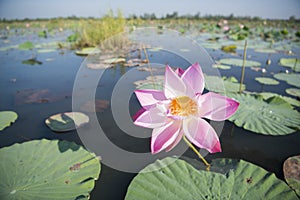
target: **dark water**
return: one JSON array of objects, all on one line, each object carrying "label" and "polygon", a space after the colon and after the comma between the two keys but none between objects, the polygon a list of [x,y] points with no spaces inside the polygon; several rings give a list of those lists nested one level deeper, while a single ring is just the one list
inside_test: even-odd
[{"label": "dark water", "polygon": [[[77,132],[73,131],[63,134],[55,134],[45,125],[44,120],[51,115],[72,110],[72,92],[75,76],[85,57],[76,56],[73,51],[66,50],[47,53],[37,53],[37,58],[42,64],[30,65],[21,63],[32,56],[32,52],[13,49],[5,51],[0,51],[0,89],[1,93],[0,104],[0,110],[12,110],[18,113],[19,117],[15,124],[0,133],[0,147],[8,146],[13,144],[41,138],[67,140],[82,144]],[[284,160],[291,156],[300,154],[300,131],[296,132],[287,136],[266,136],[250,132],[235,126],[232,122],[226,121],[220,138],[223,152],[206,156],[208,160],[221,157],[244,159],[275,173],[277,177],[283,179],[282,167]],[[91,194],[91,199],[124,199],[128,185],[135,175],[134,173],[127,173],[113,169],[102,164],[101,174]],[[149,152],[150,139],[133,138],[122,131],[114,121],[110,106],[102,112],[97,114],[99,122],[107,134],[108,138],[116,145],[129,151],[144,152]],[[134,68],[117,65],[114,67],[106,70],[100,81],[97,90],[96,97],[110,101],[114,86],[123,75]],[[262,71],[257,72],[247,68],[245,78],[248,91],[264,92],[273,92],[288,96],[284,91],[289,86],[283,82],[276,86],[263,86],[254,80],[254,77],[262,76]],[[172,66],[179,66],[185,68],[191,64],[185,59],[171,52],[165,51],[154,52],[148,51],[149,57],[152,63],[168,64]],[[39,102],[29,103],[23,102],[19,95],[42,90],[47,92],[47,102]],[[272,77],[272,73],[285,72],[285,68],[278,65],[278,59],[284,55],[279,53],[271,56],[272,62],[271,66],[264,66],[267,70],[266,77]],[[236,55],[226,54],[218,50],[208,50],[209,54],[216,60],[227,57],[242,58],[242,52],[238,51]],[[251,59],[265,63],[269,54],[257,53],[250,49],[246,52],[251,55]],[[232,67],[231,70],[220,70],[221,75],[228,76],[234,76],[239,79],[241,71],[240,67]],[[140,107],[136,98],[133,94],[130,100],[130,114],[133,115]],[[138,71],[134,74],[142,79],[150,75],[149,72],[142,72]],[[183,156],[196,158],[193,152],[188,149]],[[135,87],[133,83],[128,81],[132,91]],[[145,130],[149,137],[152,130]]]}]

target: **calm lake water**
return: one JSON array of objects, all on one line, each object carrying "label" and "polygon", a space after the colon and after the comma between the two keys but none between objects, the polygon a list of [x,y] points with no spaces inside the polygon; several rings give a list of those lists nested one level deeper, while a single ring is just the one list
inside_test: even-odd
[{"label": "calm lake water", "polygon": [[[76,130],[61,134],[53,133],[44,123],[45,119],[54,114],[72,110],[72,93],[75,77],[85,57],[77,56],[73,51],[64,49],[51,52],[39,53],[35,50],[31,51],[24,51],[13,48],[5,51],[0,51],[0,90],[2,94],[0,100],[0,110],[12,110],[18,113],[19,117],[14,125],[7,128],[0,133],[0,147],[3,147],[35,139],[58,139],[72,141],[82,144]],[[294,133],[287,136],[267,136],[250,132],[236,126],[232,122],[226,121],[220,137],[223,152],[206,156],[208,160],[221,157],[244,159],[275,173],[277,177],[283,179],[282,167],[284,160],[291,156],[300,154],[300,131]],[[274,73],[283,72],[287,69],[277,64],[281,57],[299,57],[299,48],[294,48],[295,55],[286,55],[282,52],[273,54],[269,57],[273,62],[268,66],[264,65],[270,54],[256,52],[252,49],[247,49],[247,54],[251,59],[262,63],[262,67],[267,69],[267,73],[263,75],[261,71],[256,71],[246,68],[245,82],[248,91],[259,92],[273,92],[287,96],[285,89],[291,87],[287,83],[280,81],[280,85],[276,86],[262,85],[253,79],[258,76],[273,77]],[[101,174],[91,194],[91,199],[123,199],[129,184],[135,174],[119,171],[102,164]],[[150,138],[135,138],[128,135],[118,127],[113,118],[111,104],[101,112],[97,113],[99,122],[107,136],[114,144],[124,149],[137,152],[149,152]],[[177,39],[183,36],[175,35],[168,40],[161,35],[157,35],[149,41],[156,39],[162,39],[164,44],[168,44],[168,50],[173,47],[174,51],[152,51],[148,49],[149,60],[153,63],[167,64],[178,67],[187,68],[190,64],[188,54],[194,54],[193,45],[187,45],[186,40]],[[140,80],[150,76],[150,72],[139,71],[132,67],[126,67],[117,63],[113,68],[106,69],[98,84],[96,98],[104,100],[111,101],[113,89],[122,76],[131,70],[135,70],[134,76],[125,83],[132,92],[136,88],[132,80]],[[52,38],[40,39],[33,34],[16,35],[3,39],[0,47],[22,43],[29,40],[36,44],[45,42],[58,41],[64,41],[69,32],[55,34]],[[206,49],[210,56],[215,60],[229,57],[242,58],[243,50],[237,50],[236,54],[228,54],[218,50]],[[234,76],[240,81],[241,67],[233,67],[229,70],[218,70],[222,76]],[[133,94],[130,99],[129,109],[131,116],[141,107]],[[40,63],[32,65],[21,62],[31,58],[33,54]],[[193,152],[189,150],[183,154],[188,157],[196,158]],[[87,69],[86,78],[88,79],[96,70]],[[151,136],[151,130],[145,129],[143,134]],[[154,73],[164,75],[163,70]],[[142,41],[148,37],[140,35]],[[146,58],[142,52],[142,59]],[[178,54],[180,48],[182,55]],[[174,41],[184,41],[178,43]],[[128,92],[124,90],[124,95]],[[10,43],[6,44],[7,39]]]}]

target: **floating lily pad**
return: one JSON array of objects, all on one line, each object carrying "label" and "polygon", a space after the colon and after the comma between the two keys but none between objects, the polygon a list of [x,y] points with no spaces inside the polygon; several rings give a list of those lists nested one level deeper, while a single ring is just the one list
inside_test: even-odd
[{"label": "floating lily pad", "polygon": [[[238,66],[242,67],[243,63],[243,59],[231,58],[225,58],[218,61],[222,64],[233,66]],[[256,67],[261,66],[261,63],[256,61],[246,60],[245,65],[245,67]]]},{"label": "floating lily pad", "polygon": [[300,98],[300,89],[294,88],[289,88],[285,90],[287,94],[289,94],[293,96],[297,96],[296,97]]},{"label": "floating lily pad", "polygon": [[296,58],[281,58],[280,61],[280,65],[291,68],[292,69],[297,72],[300,72],[300,59]]},{"label": "floating lily pad", "polygon": [[300,101],[296,100],[296,99],[285,96],[280,95],[275,93],[267,92],[262,92],[264,93],[259,93],[259,95],[261,95],[265,100],[271,97],[277,96],[283,99],[289,103],[294,106],[300,107]]},{"label": "floating lily pad", "polygon": [[76,54],[80,56],[86,56],[92,54],[96,54],[100,53],[100,50],[98,48],[92,47],[87,47],[89,48],[84,48],[80,50],[75,51]]},{"label": "floating lily pad", "polygon": [[285,161],[283,166],[284,176],[286,181],[291,188],[294,189],[298,196],[300,196],[300,159],[300,155],[296,156],[294,156],[289,158]]},{"label": "floating lily pad", "polygon": [[1,131],[7,127],[12,125],[11,124],[15,122],[18,117],[17,113],[16,113],[12,111],[0,111],[0,131]]},{"label": "floating lily pad", "polygon": [[145,79],[146,80],[140,80],[133,83],[135,84],[137,89],[150,89],[163,90],[164,84],[164,76],[158,75],[156,76],[150,76]]},{"label": "floating lily pad", "polygon": [[73,130],[82,126],[88,123],[89,121],[89,117],[86,115],[82,113],[78,112],[64,112],[66,113],[61,113],[54,115],[51,116],[45,120],[46,125],[52,130],[56,132],[65,132]]},{"label": "floating lily pad", "polygon": [[47,53],[56,52],[56,50],[54,49],[40,49],[36,51],[39,53]]},{"label": "floating lily pad", "polygon": [[225,70],[231,69],[231,66],[218,64],[216,64],[212,65],[213,68],[217,68]]},{"label": "floating lily pad", "polygon": [[[238,92],[240,88],[240,83],[237,83],[235,80],[237,79],[222,77],[205,75],[205,88],[210,91],[221,93],[226,92]],[[243,83],[242,88],[243,92],[244,91],[246,87]],[[222,83],[223,81],[223,84],[219,84]]]},{"label": "floating lily pad", "polygon": [[227,53],[235,53],[237,48],[237,46],[235,45],[225,45],[227,46],[223,46],[222,45],[221,50]]},{"label": "floating lily pad", "polygon": [[278,179],[274,174],[267,171],[262,168],[248,162],[241,160],[240,161],[228,159],[217,159],[213,161],[212,168],[218,168],[218,172],[198,170],[185,161],[179,159],[174,161],[175,158],[164,158],[166,159],[156,161],[155,163],[148,166],[132,180],[128,188],[125,200],[135,200],[139,199],[148,200],[158,199],[171,200],[179,200],[183,199],[196,200],[219,199],[278,199],[297,199],[295,192],[284,182]]},{"label": "floating lily pad", "polygon": [[262,96],[257,95],[243,94],[237,94],[229,93],[228,96],[237,100],[240,104],[240,105],[237,111],[229,120],[234,122],[237,126],[242,127],[247,130],[262,134],[275,136],[282,135],[286,135],[294,132],[300,129],[300,114],[298,111],[294,110],[292,106],[284,100],[277,96],[264,100]]},{"label": "floating lily pad", "polygon": [[269,48],[259,48],[254,50],[255,52],[264,53],[269,53],[267,54],[273,53],[277,53],[277,50]]},{"label": "floating lily pad", "polygon": [[277,85],[280,83],[276,80],[271,78],[265,77],[256,77],[255,80],[262,84],[271,85]]},{"label": "floating lily pad", "polygon": [[111,65],[102,63],[88,63],[87,66],[87,68],[92,69],[104,69],[111,68]]},{"label": "floating lily pad", "polygon": [[275,74],[274,77],[277,79],[285,81],[289,84],[297,87],[300,87],[300,74],[291,74],[281,73],[277,73],[279,74]]},{"label": "floating lily pad", "polygon": [[1,159],[0,168],[0,180],[1,178],[0,197],[1,200],[13,200],[17,199],[28,200],[37,199],[44,200],[65,199],[63,200],[88,199],[89,194],[94,187],[95,182],[98,178],[101,169],[99,160],[94,153],[89,152],[82,147],[72,142],[53,140],[44,140],[36,140],[19,144],[15,144],[9,147],[0,148],[0,155]]},{"label": "floating lily pad", "polygon": [[34,47],[33,43],[29,41],[28,41],[26,42],[25,42],[19,45],[18,48],[21,50],[32,50]]}]

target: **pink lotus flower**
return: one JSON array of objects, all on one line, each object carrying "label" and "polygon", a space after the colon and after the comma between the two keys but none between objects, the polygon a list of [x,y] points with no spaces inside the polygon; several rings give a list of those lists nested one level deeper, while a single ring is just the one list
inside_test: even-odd
[{"label": "pink lotus flower", "polygon": [[154,90],[136,90],[135,93],[139,101],[143,108],[136,114],[134,124],[140,126],[153,129],[151,141],[151,152],[154,154],[164,150],[169,151],[179,143],[183,135],[196,146],[207,149],[210,153],[220,152],[221,148],[218,136],[215,131],[211,126],[204,118],[217,121],[222,121],[228,118],[234,114],[240,104],[234,100],[212,92],[202,94],[204,87],[204,77],[201,68],[197,62],[184,71],[179,68],[174,72],[168,65],[166,67],[164,91]]}]

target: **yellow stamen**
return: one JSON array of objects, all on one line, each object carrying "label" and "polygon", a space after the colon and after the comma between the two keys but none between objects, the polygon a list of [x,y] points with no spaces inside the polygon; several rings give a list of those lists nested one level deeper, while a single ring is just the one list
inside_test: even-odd
[{"label": "yellow stamen", "polygon": [[198,107],[196,102],[187,96],[182,96],[172,99],[170,105],[169,103],[169,108],[170,112],[172,115],[181,116],[186,116],[193,115],[197,114],[198,110]]}]

